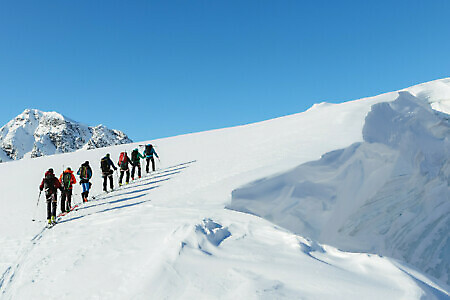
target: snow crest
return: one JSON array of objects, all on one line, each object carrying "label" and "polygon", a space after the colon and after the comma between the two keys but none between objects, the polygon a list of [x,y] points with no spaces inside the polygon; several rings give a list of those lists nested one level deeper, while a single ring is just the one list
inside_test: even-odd
[{"label": "snow crest", "polygon": [[430,275],[450,284],[450,242],[448,234],[450,230],[450,159],[450,129],[448,115],[432,110],[427,103],[404,90],[395,101],[375,104],[366,118],[363,133],[364,142],[354,144],[347,148],[326,153],[320,160],[303,164],[288,172],[256,181],[233,191],[232,200],[228,208],[258,215],[300,234],[344,250],[375,253],[400,259],[409,263]]},{"label": "snow crest", "polygon": [[93,149],[103,147],[128,143],[133,142],[123,132],[116,130],[111,130],[102,125],[91,127],[76,122],[56,112],[44,112],[34,109],[27,109],[0,129],[0,150],[0,157],[3,161],[16,160],[26,157],[37,157],[59,153],[73,152],[79,149]]}]

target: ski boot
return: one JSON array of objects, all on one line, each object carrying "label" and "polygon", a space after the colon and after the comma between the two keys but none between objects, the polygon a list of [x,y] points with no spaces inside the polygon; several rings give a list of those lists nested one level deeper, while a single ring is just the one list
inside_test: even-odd
[{"label": "ski boot", "polygon": [[51,216],[51,224],[56,224],[56,221],[55,216]]}]

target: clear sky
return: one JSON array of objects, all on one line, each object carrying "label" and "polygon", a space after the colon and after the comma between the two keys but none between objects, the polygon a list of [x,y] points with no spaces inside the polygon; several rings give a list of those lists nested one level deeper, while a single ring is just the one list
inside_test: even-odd
[{"label": "clear sky", "polygon": [[341,102],[379,94],[427,81],[450,76],[450,0],[336,1],[232,0],[134,1],[74,1],[0,1],[0,127],[28,107],[59,112],[75,120],[91,125],[103,124],[111,128],[120,129],[137,141],[250,123],[303,111],[316,102]]}]

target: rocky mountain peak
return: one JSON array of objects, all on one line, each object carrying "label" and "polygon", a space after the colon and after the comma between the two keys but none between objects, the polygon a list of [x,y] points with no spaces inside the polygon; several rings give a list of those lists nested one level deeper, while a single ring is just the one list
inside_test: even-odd
[{"label": "rocky mountain peak", "polygon": [[35,109],[27,109],[10,121],[0,129],[0,159],[5,161],[21,159],[25,157],[36,157],[61,153],[71,152],[81,149],[92,149],[114,145],[123,144],[132,142],[125,133],[118,130],[109,129],[103,125],[92,127],[72,120],[56,112],[45,112]]}]

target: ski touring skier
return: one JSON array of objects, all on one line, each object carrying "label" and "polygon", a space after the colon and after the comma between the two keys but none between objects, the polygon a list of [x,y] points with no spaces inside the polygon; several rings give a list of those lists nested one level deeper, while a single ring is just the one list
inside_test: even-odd
[{"label": "ski touring skier", "polygon": [[70,211],[71,207],[72,189],[74,184],[76,184],[76,179],[70,167],[67,167],[65,171],[60,175],[59,181],[62,187],[61,199],[61,203],[60,210],[61,208],[61,213],[68,212]]},{"label": "ski touring skier", "polygon": [[114,164],[112,160],[110,159],[110,155],[109,152],[106,156],[101,159],[100,163],[100,167],[102,172],[103,182],[103,191],[107,192],[107,181],[109,177],[110,185],[110,189],[112,190],[114,189],[113,178],[113,171],[111,167],[115,170],[117,170],[117,168]]},{"label": "ski touring skier", "polygon": [[129,165],[131,162],[131,161],[126,152],[125,150],[125,152],[121,152],[119,158],[118,165],[120,168],[120,173],[119,184],[121,187],[124,174],[126,171],[126,184],[130,183],[129,182],[130,174]]},{"label": "ski touring skier", "polygon": [[131,156],[131,166],[132,164],[131,177],[133,181],[136,167],[138,168],[138,177],[141,178],[141,167],[140,158],[144,159],[145,157],[140,153],[139,152],[138,148],[136,148],[132,151]]},{"label": "ski touring skier", "polygon": [[92,170],[90,166],[89,165],[89,161],[85,161],[80,167],[77,172],[77,176],[78,174],[80,178],[80,185],[82,185],[83,192],[81,194],[83,203],[88,201],[87,199],[88,197],[91,184],[89,181],[91,179],[92,175]]},{"label": "ski touring skier", "polygon": [[59,180],[55,177],[54,172],[51,167],[49,170],[45,172],[45,177],[43,178],[39,188],[41,192],[44,189],[47,205],[47,220],[49,225],[55,224],[56,220],[57,198],[57,190],[60,189],[62,193],[63,190]]},{"label": "ski touring skier", "polygon": [[145,147],[144,153],[143,153],[146,159],[146,173],[149,173],[149,163],[151,160],[152,164],[152,170],[155,171],[155,163],[153,155],[155,155],[159,160],[159,157],[155,150],[154,149],[153,145],[149,144],[148,143]]}]

